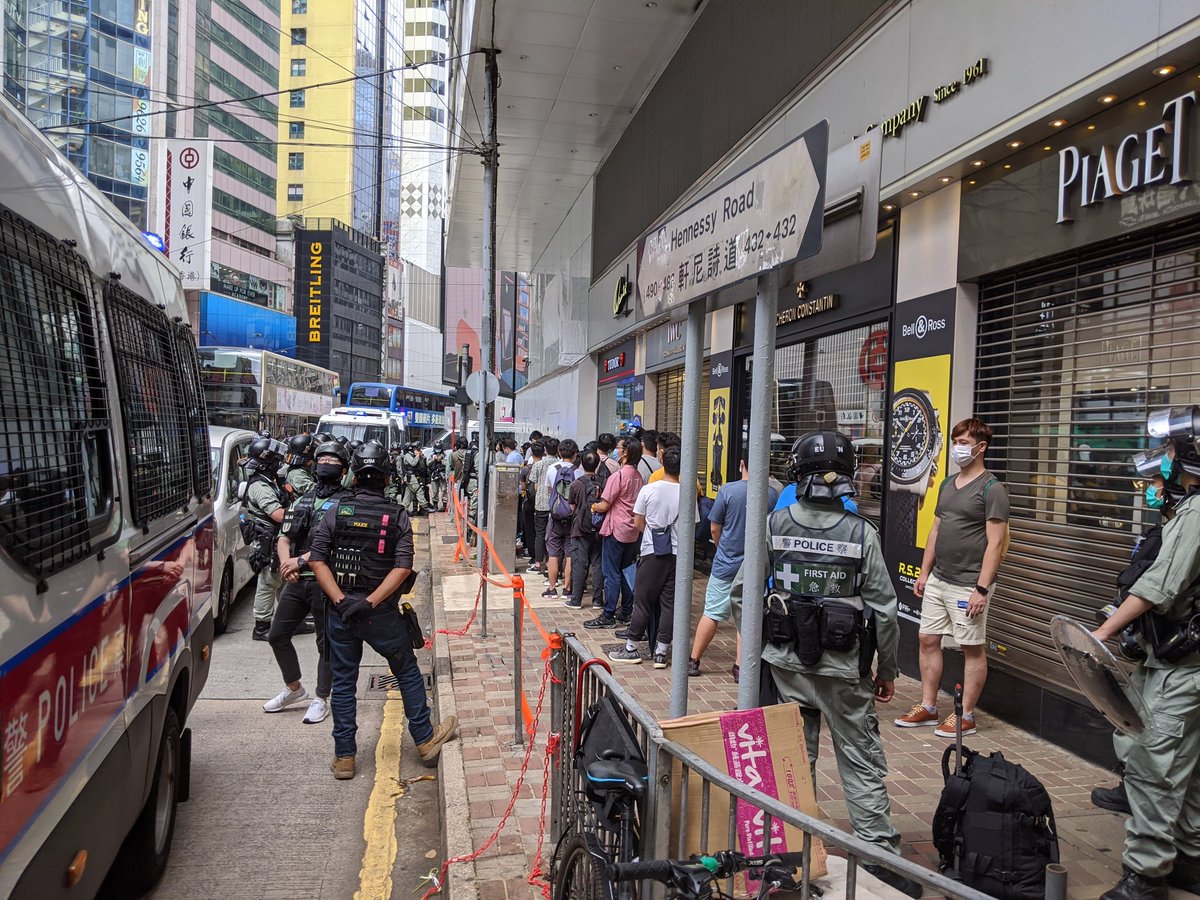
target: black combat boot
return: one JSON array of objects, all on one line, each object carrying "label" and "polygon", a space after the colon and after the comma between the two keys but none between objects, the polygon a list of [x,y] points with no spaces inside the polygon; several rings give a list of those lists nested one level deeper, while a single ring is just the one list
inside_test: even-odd
[{"label": "black combat boot", "polygon": [[267,641],[271,624],[270,618],[265,620],[256,620],[252,634],[252,639],[256,641]]},{"label": "black combat boot", "polygon": [[1102,895],[1100,900],[1167,900],[1168,896],[1167,880],[1163,878],[1148,878],[1126,868],[1122,879],[1111,889]]},{"label": "black combat boot", "polygon": [[1094,788],[1091,793],[1091,801],[1094,806],[1130,816],[1131,812],[1123,779],[1116,786],[1111,788],[1101,787]]},{"label": "black combat boot", "polygon": [[1175,861],[1174,867],[1167,879],[1169,886],[1194,894],[1200,894],[1200,858],[1192,857],[1179,853]]},{"label": "black combat boot", "polygon": [[879,880],[912,898],[921,898],[923,891],[922,886],[916,882],[881,866],[868,864],[861,866],[864,870]]}]

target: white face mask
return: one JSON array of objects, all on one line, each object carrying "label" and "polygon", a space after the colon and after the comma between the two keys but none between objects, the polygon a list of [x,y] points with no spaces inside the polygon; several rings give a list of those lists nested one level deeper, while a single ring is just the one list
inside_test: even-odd
[{"label": "white face mask", "polygon": [[979,445],[962,445],[954,444],[951,448],[951,458],[953,462],[961,468],[970,464],[975,457],[974,449]]}]

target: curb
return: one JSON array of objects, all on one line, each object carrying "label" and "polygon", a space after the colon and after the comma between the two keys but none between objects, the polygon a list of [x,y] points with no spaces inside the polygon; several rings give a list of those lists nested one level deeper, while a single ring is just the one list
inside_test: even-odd
[{"label": "curb", "polygon": [[[474,851],[471,831],[461,733],[460,738],[443,745],[438,783],[442,813],[445,859],[468,855]],[[434,635],[433,662],[434,703],[439,722],[458,712],[454,695],[452,662],[448,636],[436,632],[446,626],[441,582],[437,568],[437,555],[434,541],[441,538],[431,521],[427,535],[430,543],[431,603]],[[478,888],[475,864],[471,861],[456,864],[448,869],[441,895],[459,900],[478,900]]]}]

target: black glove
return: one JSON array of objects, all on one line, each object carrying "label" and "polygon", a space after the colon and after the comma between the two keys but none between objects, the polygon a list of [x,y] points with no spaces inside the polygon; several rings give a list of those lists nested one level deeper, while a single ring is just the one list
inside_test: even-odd
[{"label": "black glove", "polygon": [[340,603],[334,604],[333,609],[343,623],[349,625],[366,618],[372,610],[364,592],[347,592]]}]

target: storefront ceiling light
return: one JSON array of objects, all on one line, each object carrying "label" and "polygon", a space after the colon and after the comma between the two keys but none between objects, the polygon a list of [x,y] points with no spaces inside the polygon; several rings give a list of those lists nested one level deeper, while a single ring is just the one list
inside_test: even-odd
[{"label": "storefront ceiling light", "polygon": [[953,180],[951,176],[941,176],[939,181],[944,184],[951,182]]},{"label": "storefront ceiling light", "polygon": [[1060,118],[1051,120],[1049,124],[1053,127],[1057,128],[1061,128],[1067,124],[1067,120]]},{"label": "storefront ceiling light", "polygon": [[1088,125],[1087,128],[1088,131],[1093,131],[1096,129],[1096,125],[1094,123]]},{"label": "storefront ceiling light", "polygon": [[915,190],[910,192],[909,191],[909,196],[913,198],[917,198],[921,195],[921,191]]},{"label": "storefront ceiling light", "polygon": [[1011,170],[1013,164],[1007,163],[1002,167],[1006,170]]},{"label": "storefront ceiling light", "polygon": [[588,116],[593,118],[598,117],[599,114],[595,112],[591,112],[587,114],[589,115]]},{"label": "storefront ceiling light", "polygon": [[1175,73],[1177,67],[1167,64],[1154,69],[1154,74],[1165,77]]},{"label": "storefront ceiling light", "polygon": [[622,68],[622,66],[618,64],[612,66],[612,70],[615,71],[620,71]]},{"label": "storefront ceiling light", "polygon": [[884,204],[882,208],[886,211],[893,211],[895,208],[894,204]]},{"label": "storefront ceiling light", "polygon": [[1018,149],[1023,145],[1023,141],[1019,140],[1013,140],[1009,142],[1008,141],[1007,146],[1012,149]]},{"label": "storefront ceiling light", "polygon": [[1118,99],[1116,95],[1112,94],[1106,94],[1099,97],[1098,100],[1103,104],[1110,104],[1114,102]]},{"label": "storefront ceiling light", "polygon": [[975,179],[971,179],[967,181],[968,185],[973,185],[977,184]]},{"label": "storefront ceiling light", "polygon": [[1147,101],[1143,99],[1144,100],[1139,100],[1137,104],[1138,107],[1143,107],[1143,108],[1147,105]]},{"label": "storefront ceiling light", "polygon": [[981,167],[985,165],[986,161],[982,159],[978,159],[972,161],[971,165],[975,167]]},{"label": "storefront ceiling light", "polygon": [[519,58],[522,61],[526,61],[530,59],[529,55],[520,55]]},{"label": "storefront ceiling light", "polygon": [[1045,145],[1041,148],[1045,151],[1050,151],[1054,148],[1050,145]]},{"label": "storefront ceiling light", "polygon": [[658,4],[653,0],[649,0],[644,4],[645,8],[651,9],[656,8]]}]

